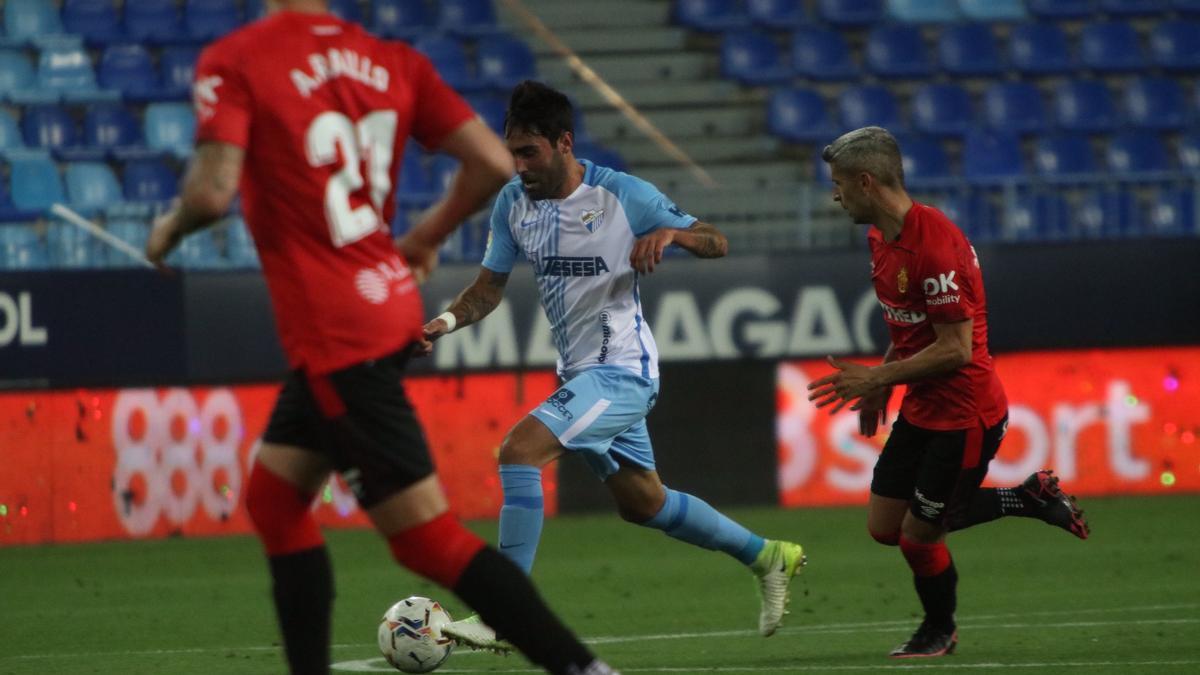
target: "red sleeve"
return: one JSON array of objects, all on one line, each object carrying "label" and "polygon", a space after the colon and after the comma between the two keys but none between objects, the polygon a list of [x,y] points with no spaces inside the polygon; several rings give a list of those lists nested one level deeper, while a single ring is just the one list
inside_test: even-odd
[{"label": "red sleeve", "polygon": [[946,233],[939,233],[937,241],[926,239],[928,245],[921,255],[920,276],[926,304],[926,313],[932,323],[955,323],[971,317],[975,300],[970,275],[972,271],[968,266],[973,264],[974,257],[967,246],[960,246]]},{"label": "red sleeve", "polygon": [[238,66],[236,54],[230,47],[229,42],[215,44],[204,50],[198,61],[193,89],[193,102],[197,117],[196,140],[224,142],[245,148],[248,142],[252,104],[250,90]]},{"label": "red sleeve", "polygon": [[409,58],[413,61],[412,73],[414,94],[414,111],[412,135],[427,150],[437,150],[448,135],[476,116],[474,111],[440,76],[428,58],[415,50],[410,50]]}]

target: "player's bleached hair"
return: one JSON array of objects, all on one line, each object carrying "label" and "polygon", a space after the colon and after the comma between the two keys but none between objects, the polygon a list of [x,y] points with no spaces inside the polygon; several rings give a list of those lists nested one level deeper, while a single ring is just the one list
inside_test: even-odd
[{"label": "player's bleached hair", "polygon": [[530,80],[526,80],[518,84],[513,90],[505,116],[504,131],[506,136],[514,130],[519,130],[545,137],[552,144],[556,143],[563,132],[573,132],[574,114],[572,104],[566,95],[542,83]]},{"label": "player's bleached hair", "polygon": [[842,171],[856,175],[863,172],[873,175],[882,183],[890,187],[903,187],[904,181],[902,158],[896,139],[884,128],[872,126],[854,130],[839,137],[823,149],[822,159],[826,162]]}]

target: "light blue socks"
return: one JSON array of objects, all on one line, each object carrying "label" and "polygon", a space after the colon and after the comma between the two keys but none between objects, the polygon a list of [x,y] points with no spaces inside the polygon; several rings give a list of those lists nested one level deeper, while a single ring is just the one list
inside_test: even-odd
[{"label": "light blue socks", "polygon": [[672,537],[707,549],[725,552],[747,565],[753,563],[764,546],[764,540],[716,510],[703,500],[665,487],[666,499],[662,508],[652,519],[640,524],[662,531]]},{"label": "light blue socks", "polygon": [[499,549],[528,574],[531,570],[540,538],[544,515],[544,505],[540,469],[531,465],[500,465],[499,470],[503,494],[503,504],[500,515],[499,532]]}]

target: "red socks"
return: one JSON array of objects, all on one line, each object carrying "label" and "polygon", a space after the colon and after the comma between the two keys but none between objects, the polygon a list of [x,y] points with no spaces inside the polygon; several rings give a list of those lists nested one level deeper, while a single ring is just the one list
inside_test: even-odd
[{"label": "red socks", "polygon": [[263,544],[268,556],[285,555],[322,546],[324,542],[319,528],[310,511],[312,495],[304,495],[293,485],[256,462],[251,471],[246,497],[247,512]]},{"label": "red socks", "polygon": [[951,564],[950,554],[944,542],[929,544],[914,542],[901,535],[899,539],[899,546],[906,560],[916,576],[921,577],[930,577],[938,575],[947,569]]},{"label": "red socks", "polygon": [[447,512],[428,522],[392,535],[388,540],[393,555],[397,561],[409,569],[450,589],[454,589],[464,569],[485,545],[484,541],[466,529],[456,517]]}]

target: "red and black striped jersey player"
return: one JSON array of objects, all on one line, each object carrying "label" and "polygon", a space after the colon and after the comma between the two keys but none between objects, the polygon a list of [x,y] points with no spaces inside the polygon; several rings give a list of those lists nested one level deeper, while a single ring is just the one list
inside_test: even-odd
[{"label": "red and black striped jersey player", "polygon": [[1088,525],[1074,498],[1064,494],[1051,470],[1038,471],[1014,488],[980,488],[988,467],[1006,433],[1008,403],[988,349],[986,297],[978,257],[962,231],[939,209],[912,200],[905,189],[900,149],[892,134],[876,126],[848,132],[823,149],[822,159],[832,168],[833,197],[858,225],[868,225],[872,280],[892,340],[881,365],[871,367],[829,357],[834,373],[810,383],[810,399],[835,413],[849,403],[858,413],[861,433],[871,438],[887,419],[887,406],[894,384],[908,385],[895,422],[874,468],[868,511],[868,532],[883,545],[898,546],[913,573],[916,590],[924,610],[924,620],[910,639],[890,652],[892,657],[929,657],[951,653],[957,642],[955,618],[957,573],[945,541],[947,533],[1006,516],[1035,517],[1084,539],[1089,535]]}]

